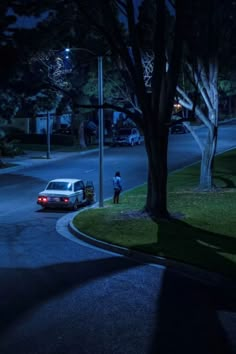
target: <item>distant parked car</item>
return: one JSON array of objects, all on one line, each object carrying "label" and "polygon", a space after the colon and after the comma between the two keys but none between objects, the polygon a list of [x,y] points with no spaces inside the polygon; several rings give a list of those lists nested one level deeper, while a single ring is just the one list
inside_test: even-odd
[{"label": "distant parked car", "polygon": [[60,128],[54,131],[53,134],[64,135],[70,135],[72,134],[72,130],[71,127],[63,127],[65,128]]},{"label": "distant parked car", "polygon": [[174,125],[173,125],[170,130],[171,134],[184,134],[189,132],[189,131],[186,126],[185,127],[182,123],[178,123]]},{"label": "distant parked car", "polygon": [[51,180],[43,191],[39,193],[37,200],[37,204],[41,205],[44,208],[65,208],[75,210],[77,210],[79,206],[86,205],[91,202],[94,201],[95,195],[93,184],[90,180],[89,185],[85,184],[81,179],[71,179],[67,178],[65,179],[57,179]]},{"label": "distant parked car", "polygon": [[128,145],[133,146],[136,144],[140,144],[141,142],[141,137],[139,132],[137,128],[132,128],[120,128],[117,133],[114,143],[118,145]]}]

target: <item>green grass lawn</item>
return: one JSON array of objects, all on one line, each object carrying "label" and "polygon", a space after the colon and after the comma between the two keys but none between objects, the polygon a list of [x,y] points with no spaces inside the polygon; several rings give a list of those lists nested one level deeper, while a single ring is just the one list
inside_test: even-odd
[{"label": "green grass lawn", "polygon": [[91,208],[79,214],[73,221],[74,225],[82,231],[98,239],[129,248],[194,265],[208,270],[220,273],[232,278],[236,279],[236,155],[236,149],[216,157],[214,178],[215,183],[219,188],[218,192],[203,193],[196,192],[199,178],[199,164],[195,165],[170,175],[168,182],[168,203],[170,213],[182,215],[181,219],[167,222],[154,223],[142,210],[145,203],[146,191],[146,185],[127,192],[122,192],[120,204],[114,205],[111,200],[106,202],[103,208]]}]

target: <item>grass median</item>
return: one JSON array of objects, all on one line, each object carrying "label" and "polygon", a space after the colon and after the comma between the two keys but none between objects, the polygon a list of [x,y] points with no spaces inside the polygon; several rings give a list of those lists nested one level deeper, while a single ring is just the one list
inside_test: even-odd
[{"label": "grass median", "polygon": [[177,172],[170,174],[168,181],[168,203],[170,212],[177,215],[182,215],[181,218],[168,222],[154,223],[143,210],[146,194],[146,185],[134,189],[134,190],[121,193],[120,204],[113,204],[111,200],[105,202],[104,208],[94,208],[88,209],[77,215],[73,221],[75,227],[87,234],[101,240],[147,253],[179,261],[200,267],[207,270],[217,272],[232,278],[236,279],[236,158],[236,150],[232,150],[216,157],[214,172],[214,181],[218,189],[213,192],[196,192],[199,179],[199,164],[189,167]]}]

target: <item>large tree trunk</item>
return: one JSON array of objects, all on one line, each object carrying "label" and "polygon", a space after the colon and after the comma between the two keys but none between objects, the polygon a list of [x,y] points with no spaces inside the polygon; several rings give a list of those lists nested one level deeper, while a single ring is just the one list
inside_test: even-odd
[{"label": "large tree trunk", "polygon": [[185,8],[185,2],[181,0],[175,2],[176,7],[174,36],[172,44],[172,50],[167,50],[165,30],[167,29],[167,19],[165,15],[165,0],[157,2],[157,17],[154,40],[154,60],[152,76],[152,88],[151,101],[147,104],[142,105],[146,95],[139,94],[140,104],[143,114],[145,142],[148,157],[149,169],[147,198],[146,199],[146,210],[154,220],[169,219],[170,216],[167,207],[167,185],[168,169],[167,164],[169,128],[172,112],[182,53],[183,37],[183,12]]},{"label": "large tree trunk", "polygon": [[169,213],[167,209],[167,181],[168,171],[167,164],[168,142],[168,127],[163,124],[159,124],[158,131],[153,131],[145,141],[146,148],[148,153],[148,161],[149,165],[148,176],[148,186],[145,209],[149,214],[152,217],[156,220],[161,219],[169,219]]}]

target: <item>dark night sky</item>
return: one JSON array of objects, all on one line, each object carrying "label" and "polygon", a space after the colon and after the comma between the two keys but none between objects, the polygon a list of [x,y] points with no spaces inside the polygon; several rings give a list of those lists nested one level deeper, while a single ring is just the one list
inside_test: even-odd
[{"label": "dark night sky", "polygon": [[[29,28],[29,29],[35,27],[35,25],[43,20],[47,17],[47,13],[46,13],[41,16],[36,18],[37,17],[31,16],[24,16],[18,17],[18,19],[16,23],[12,26],[10,27],[14,27]],[[142,0],[133,0],[134,5],[135,7],[136,12],[135,14],[137,19],[138,13],[138,9],[139,5],[144,1]],[[170,10],[171,8],[171,6],[167,0],[167,5]],[[13,14],[12,10],[9,9],[9,14]]]}]

